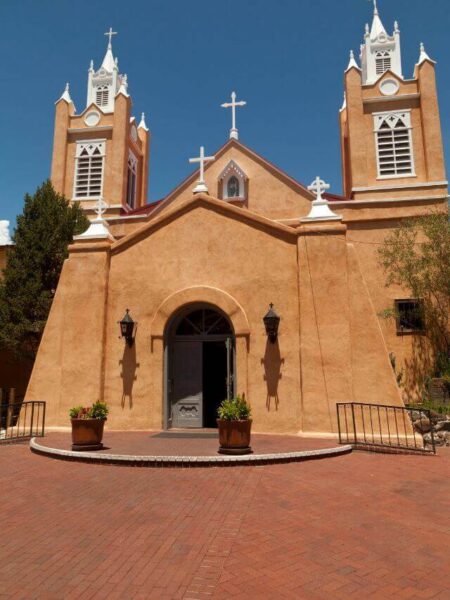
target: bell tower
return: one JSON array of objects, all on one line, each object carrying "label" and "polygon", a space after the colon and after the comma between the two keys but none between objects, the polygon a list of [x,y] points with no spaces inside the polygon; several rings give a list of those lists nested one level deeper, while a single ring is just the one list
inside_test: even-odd
[{"label": "bell tower", "polygon": [[399,24],[395,22],[392,35],[388,34],[381,19],[375,0],[372,26],[366,25],[359,66],[352,51],[349,63],[344,75],[345,100],[340,112],[340,128],[344,196],[357,200],[393,200],[440,199],[447,194],[447,188],[435,74],[435,62],[428,56],[423,45],[411,79],[404,78],[401,57]]},{"label": "bell tower", "polygon": [[121,214],[126,214],[146,204],[147,200],[150,134],[143,112],[139,124],[132,114],[132,101],[129,93],[127,75],[119,73],[118,60],[113,54],[112,37],[117,34],[111,28],[106,34],[108,38],[107,51],[100,66],[96,71],[92,59],[88,72],[87,96],[86,107],[79,115],[72,100],[68,84],[55,106],[55,123],[51,179],[55,189],[71,200],[78,201],[89,217],[94,216],[94,207],[100,198],[107,204],[106,217]]}]

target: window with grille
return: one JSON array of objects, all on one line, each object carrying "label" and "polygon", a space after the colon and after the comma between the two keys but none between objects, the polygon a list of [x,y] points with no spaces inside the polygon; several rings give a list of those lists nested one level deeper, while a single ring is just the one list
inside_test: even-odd
[{"label": "window with grille", "polygon": [[137,171],[137,160],[135,156],[129,151],[128,165],[127,178],[127,196],[126,200],[128,205],[132,208],[135,208],[136,200],[136,193]]},{"label": "window with grille", "polygon": [[109,91],[108,86],[100,86],[96,88],[96,104],[101,107],[101,106],[105,106],[108,104],[109,98]]},{"label": "window with grille", "polygon": [[407,299],[405,300],[395,300],[395,309],[397,329],[397,333],[412,333],[416,332],[419,333],[424,331],[423,306],[419,299]]},{"label": "window with grille", "polygon": [[375,115],[375,130],[377,151],[378,171],[378,177],[398,177],[414,175],[413,157],[412,150],[411,117],[409,112],[401,113],[387,113]]},{"label": "window with grille", "polygon": [[391,68],[391,58],[390,53],[386,51],[387,52],[377,52],[375,60],[376,62],[376,75],[380,75],[384,73]]},{"label": "window with grille", "polygon": [[74,195],[75,198],[98,198],[102,193],[104,163],[105,149],[105,141],[89,141],[77,143],[75,172]]}]

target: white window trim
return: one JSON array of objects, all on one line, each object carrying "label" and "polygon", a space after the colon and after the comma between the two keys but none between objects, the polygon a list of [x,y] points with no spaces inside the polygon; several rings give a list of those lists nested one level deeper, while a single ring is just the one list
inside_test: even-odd
[{"label": "white window trim", "polygon": [[[105,170],[106,143],[106,139],[92,139],[87,140],[78,140],[76,144],[75,164],[73,185],[72,200],[82,202],[87,201],[96,200],[103,195],[104,178]],[[94,144],[101,150],[102,162],[102,168],[100,188],[99,194],[95,196],[86,196],[80,197],[76,195],[78,164],[79,159],[84,146]]]},{"label": "white window trim", "polygon": [[[221,181],[222,187],[222,199],[229,202],[236,201],[245,201],[247,192],[246,179],[247,179],[245,174],[239,166],[232,160],[228,164],[219,177],[219,181]],[[239,182],[239,196],[228,196],[228,183],[231,177],[236,177]]]},{"label": "white window trim", "polygon": [[[136,207],[137,188],[138,176],[138,160],[134,153],[129,149],[127,164],[127,178],[126,201],[126,205],[133,211]],[[131,167],[135,177],[134,200],[134,207],[129,203],[128,192],[128,175],[130,167],[130,161],[131,163]]]},{"label": "white window trim", "polygon": [[[377,180],[399,179],[416,177],[413,142],[412,136],[411,113],[411,109],[405,109],[407,110],[376,112],[372,113],[374,118],[374,137],[376,154],[377,168]],[[384,175],[380,174],[380,162],[378,140],[378,133],[380,129],[377,125],[377,119],[380,126],[386,116],[390,115],[405,115],[408,123],[406,127],[408,131],[408,135],[410,151],[411,167],[411,173],[403,174],[394,174]]]}]

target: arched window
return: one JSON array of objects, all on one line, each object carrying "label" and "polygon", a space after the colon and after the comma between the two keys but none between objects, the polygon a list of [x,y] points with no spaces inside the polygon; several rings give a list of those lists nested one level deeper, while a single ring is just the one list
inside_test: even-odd
[{"label": "arched window", "polygon": [[237,177],[233,175],[228,179],[227,186],[227,196],[228,198],[239,197],[241,196],[240,191],[240,183]]},{"label": "arched window", "polygon": [[225,200],[232,200],[243,201],[246,199],[247,185],[247,177],[243,171],[233,159],[227,165],[218,178],[219,184],[219,196]]},{"label": "arched window", "polygon": [[380,75],[384,73],[391,68],[391,59],[390,52],[386,51],[380,51],[376,53],[376,75]]},{"label": "arched window", "polygon": [[109,98],[109,91],[108,86],[100,86],[96,88],[96,104],[101,107],[101,106],[105,106],[108,104]]}]

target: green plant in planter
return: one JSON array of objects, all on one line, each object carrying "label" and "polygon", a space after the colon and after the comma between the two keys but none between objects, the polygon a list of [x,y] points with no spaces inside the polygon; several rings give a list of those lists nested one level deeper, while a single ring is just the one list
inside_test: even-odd
[{"label": "green plant in planter", "polygon": [[90,407],[77,406],[70,409],[69,411],[69,415],[71,419],[91,419],[106,420],[109,410],[108,406],[104,402],[97,401]]},{"label": "green plant in planter", "polygon": [[251,415],[251,408],[244,398],[240,396],[235,397],[237,398],[223,400],[217,411],[219,419],[230,421],[241,420],[248,420]]}]

